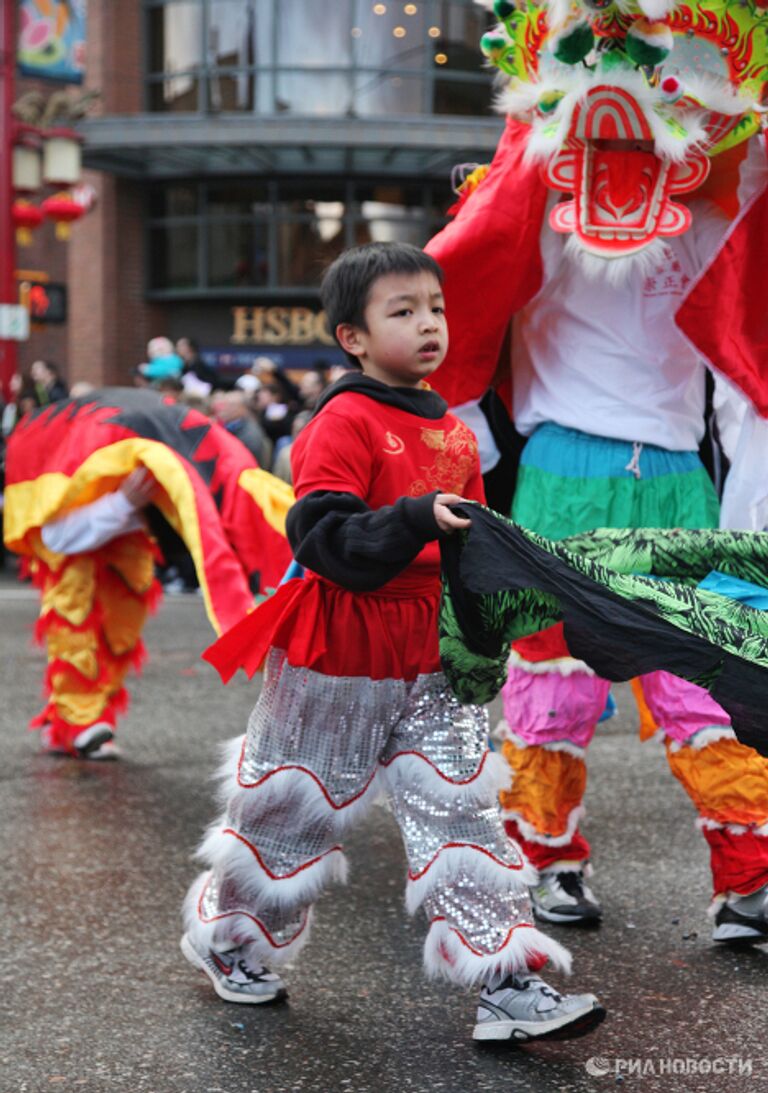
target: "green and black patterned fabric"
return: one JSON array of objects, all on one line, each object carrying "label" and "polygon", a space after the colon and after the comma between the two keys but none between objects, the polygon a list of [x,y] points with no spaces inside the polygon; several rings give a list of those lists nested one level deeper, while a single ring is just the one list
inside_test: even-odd
[{"label": "green and black patterned fabric", "polygon": [[768,533],[711,530],[601,529],[558,541],[547,540],[482,507],[467,502],[454,510],[472,520],[469,531],[442,540],[443,583],[440,646],[444,670],[456,695],[465,703],[488,702],[504,684],[510,642],[562,621],[569,650],[603,677],[617,682],[661,668],[707,688],[730,715],[737,738],[768,756],[768,613],[695,586],[713,569],[768,588]]}]

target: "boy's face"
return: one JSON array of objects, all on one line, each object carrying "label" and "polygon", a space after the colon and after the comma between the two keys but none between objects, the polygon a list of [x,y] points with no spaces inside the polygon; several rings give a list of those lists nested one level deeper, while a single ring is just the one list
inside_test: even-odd
[{"label": "boy's face", "polygon": [[337,333],[342,346],[359,360],[364,373],[389,385],[415,387],[439,367],[444,359],[448,348],[448,333],[444,310],[444,300],[440,284],[434,274],[425,271],[414,274],[389,273],[373,282],[365,310],[366,330],[350,324],[340,324]]}]

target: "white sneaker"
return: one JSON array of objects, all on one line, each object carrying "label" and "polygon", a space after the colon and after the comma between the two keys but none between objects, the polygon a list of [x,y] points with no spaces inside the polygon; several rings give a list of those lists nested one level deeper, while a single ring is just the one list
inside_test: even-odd
[{"label": "white sneaker", "polygon": [[77,752],[79,757],[84,758],[90,757],[92,753],[99,749],[114,737],[114,727],[105,722],[97,722],[83,730],[73,739],[72,743]]},{"label": "white sneaker", "polygon": [[509,975],[494,991],[484,988],[481,992],[473,1035],[473,1040],[525,1042],[536,1039],[566,1040],[586,1035],[599,1025],[607,1014],[593,994],[561,995],[535,974],[526,972],[516,975]]},{"label": "white sneaker", "polygon": [[122,753],[116,742],[113,740],[107,740],[100,746],[88,752],[83,758],[93,761],[115,761],[121,758]]},{"label": "white sneaker", "polygon": [[201,951],[193,943],[187,932],[181,939],[181,949],[186,958],[210,978],[217,994],[224,1000],[237,1003],[257,1004],[284,1000],[287,996],[287,991],[281,978],[262,965],[251,965],[243,954],[243,947],[235,948],[225,952],[217,952],[211,949]]}]

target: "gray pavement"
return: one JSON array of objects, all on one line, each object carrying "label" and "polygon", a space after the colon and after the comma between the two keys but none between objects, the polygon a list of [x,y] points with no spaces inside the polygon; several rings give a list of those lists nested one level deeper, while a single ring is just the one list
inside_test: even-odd
[{"label": "gray pavement", "polygon": [[197,598],[167,599],[146,631],[150,659],[119,732],[125,758],[115,764],[77,763],[36,753],[36,737],[23,729],[38,707],[44,656],[30,644],[37,603],[32,592],[0,580],[0,694],[2,903],[0,1093],[115,1090],[136,1093],[471,1093],[577,1093],[594,1090],[748,1091],[768,1088],[764,1043],[768,949],[736,953],[715,949],[709,941],[707,853],[682,790],[667,771],[661,748],[636,743],[630,695],[619,688],[621,715],[603,727],[592,749],[587,828],[595,849],[595,886],[605,904],[606,922],[599,932],[554,931],[574,952],[573,988],[598,992],[610,1011],[604,1026],[587,1039],[514,1050],[479,1050],[469,1039],[474,1012],[473,995],[421,980],[422,923],[408,919],[403,908],[404,857],[388,812],[378,807],[349,839],[351,886],[322,898],[312,943],[286,976],[291,996],[287,1006],[260,1008],[224,1004],[178,952],[179,904],[195,870],[191,851],[213,812],[211,778],[219,743],[242,731],[257,688],[241,679],[224,689],[198,654],[211,637]]}]

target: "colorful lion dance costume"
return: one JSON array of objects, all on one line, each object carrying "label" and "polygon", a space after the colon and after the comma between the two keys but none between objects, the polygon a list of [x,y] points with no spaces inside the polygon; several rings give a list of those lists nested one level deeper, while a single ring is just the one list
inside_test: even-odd
[{"label": "colorful lion dance costume", "polygon": [[[525,443],[512,506],[513,520],[554,540],[601,527],[715,527],[718,521],[718,498],[699,456],[708,413],[705,364],[717,378],[714,405],[733,412],[735,441],[723,498],[722,526],[761,528],[768,524],[765,454],[768,450],[768,321],[762,289],[768,234],[768,176],[763,129],[768,73],[768,12],[751,0],[670,3],[666,0],[564,0],[543,4],[488,2],[501,23],[481,41],[486,56],[507,78],[498,105],[510,116],[493,163],[469,173],[460,190],[455,218],[426,248],[443,266],[452,351],[432,381],[456,412],[469,414],[491,386],[505,399]],[[539,915],[553,922],[598,920],[602,909],[583,882],[590,847],[580,828],[588,746],[607,703],[609,685],[571,655],[558,626],[515,644],[506,688],[503,750],[515,776],[502,798],[508,829],[542,873],[534,897]],[[768,762],[735,739],[726,713],[701,689],[664,671],[634,681],[644,736],[661,733],[671,769],[695,804],[711,853],[718,941],[768,939]]]},{"label": "colorful lion dance costume", "polygon": [[9,439],[4,525],[7,546],[25,557],[43,599],[36,634],[47,645],[46,705],[31,727],[44,727],[50,749],[77,754],[76,739],[94,724],[114,730],[117,715],[128,705],[124,679],[130,668],[139,668],[145,656],[141,633],[147,614],[161,594],[153,571],[160,554],[148,521],[139,514],[129,515],[119,533],[94,549],[57,553],[45,546],[44,527],[100,499],[119,498],[118,486],[136,467],[146,466],[158,484],[154,506],[191,552],[210,622],[218,633],[253,607],[253,593],[277,584],[291,557],[283,529],[293,491],[257,467],[247,448],[199,412],[165,402],[152,391],[114,388],[57,403],[23,420]]}]

